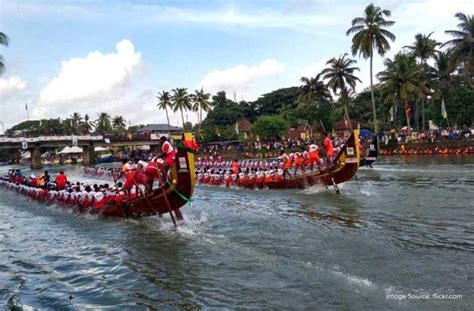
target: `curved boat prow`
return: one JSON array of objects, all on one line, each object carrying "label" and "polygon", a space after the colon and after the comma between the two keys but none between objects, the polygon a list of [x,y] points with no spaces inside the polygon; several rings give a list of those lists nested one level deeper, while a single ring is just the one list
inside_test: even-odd
[{"label": "curved boat prow", "polygon": [[151,192],[133,199],[125,201],[118,205],[107,205],[99,212],[104,216],[127,217],[131,217],[135,218],[159,214],[170,213],[173,218],[173,211],[178,219],[182,218],[179,209],[189,202],[194,190],[195,182],[194,169],[195,171],[193,150],[187,147],[186,142],[192,141],[192,133],[184,133],[182,141],[178,142],[176,157],[174,164],[171,168],[170,178],[165,185],[160,186],[160,188],[152,190]]},{"label": "curved boat prow", "polygon": [[284,179],[280,181],[269,183],[268,186],[271,189],[302,189],[310,187],[317,184],[323,184],[327,186],[336,185],[344,182],[352,178],[355,174],[359,166],[360,155],[359,136],[359,130],[354,130],[339,151],[327,169],[312,173],[301,175],[291,178]]}]

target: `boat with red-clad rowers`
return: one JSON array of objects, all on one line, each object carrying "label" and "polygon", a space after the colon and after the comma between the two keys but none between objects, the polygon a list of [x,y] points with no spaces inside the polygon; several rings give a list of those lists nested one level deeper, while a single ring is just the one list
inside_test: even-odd
[{"label": "boat with red-clad rowers", "polygon": [[167,182],[155,189],[145,192],[137,190],[136,196],[127,197],[120,194],[118,190],[116,195],[108,196],[106,200],[104,197],[100,196],[95,200],[87,196],[74,196],[66,193],[59,195],[59,191],[49,191],[43,188],[32,187],[2,177],[0,184],[1,185],[42,202],[49,203],[56,203],[60,206],[70,208],[77,213],[86,213],[112,217],[136,218],[161,214],[170,213],[173,223],[183,218],[179,209],[189,202],[194,190],[195,181],[194,174],[194,145],[191,133],[184,133],[181,141],[178,141],[175,161],[170,169],[170,173]]},{"label": "boat with red-clad rowers", "polygon": [[274,180],[266,184],[269,189],[304,189],[318,184],[322,184],[326,186],[334,186],[336,191],[339,192],[337,185],[338,184],[348,181],[355,175],[359,167],[360,157],[359,132],[358,130],[354,130],[352,134],[347,139],[331,162],[327,169],[311,173],[299,175],[291,178],[286,178],[279,180]]}]

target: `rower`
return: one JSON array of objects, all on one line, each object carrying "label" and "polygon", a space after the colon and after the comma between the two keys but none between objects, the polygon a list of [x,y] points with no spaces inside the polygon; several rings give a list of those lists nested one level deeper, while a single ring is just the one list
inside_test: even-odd
[{"label": "rower", "polygon": [[320,162],[321,161],[318,153],[319,151],[319,147],[312,141],[310,145],[309,146],[309,155],[306,161],[306,165],[310,165],[311,167],[311,171],[313,171],[314,166],[315,162],[316,164]]},{"label": "rower", "polygon": [[162,176],[161,178],[164,184],[167,181],[168,177],[168,172],[169,168],[173,165],[174,162],[176,157],[176,153],[173,147],[170,143],[165,136],[161,136],[160,140],[162,145],[162,152],[165,156],[165,160],[161,170]]},{"label": "rower", "polygon": [[234,161],[232,163],[231,169],[233,174],[239,174],[239,163],[237,159],[234,159]]},{"label": "rower", "polygon": [[334,155],[334,151],[332,142],[330,136],[326,131],[324,134],[325,138],[324,141],[324,146],[326,151],[326,155],[328,162],[328,168],[332,162],[332,159]]},{"label": "rower", "polygon": [[65,175],[63,171],[60,171],[60,174],[56,176],[55,180],[56,184],[57,190],[63,190],[65,188],[67,180],[67,176]]}]

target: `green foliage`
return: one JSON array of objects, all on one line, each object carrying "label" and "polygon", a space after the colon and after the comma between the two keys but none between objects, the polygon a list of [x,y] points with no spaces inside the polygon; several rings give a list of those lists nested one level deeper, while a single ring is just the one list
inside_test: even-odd
[{"label": "green foliage", "polygon": [[111,119],[110,115],[106,113],[100,113],[99,115],[98,113],[98,118],[95,122],[95,132],[103,135],[112,132],[112,128]]},{"label": "green foliage", "polygon": [[261,116],[257,118],[256,122],[253,124],[251,129],[254,134],[259,135],[263,139],[278,139],[282,137],[286,132],[288,130],[289,126],[288,122],[279,116],[275,116],[265,115],[266,116]]},{"label": "green foliage", "polygon": [[185,131],[189,131],[193,130],[193,126],[191,122],[185,122],[183,128]]},{"label": "green foliage", "polygon": [[127,130],[129,133],[133,133],[142,128],[146,126],[142,124],[137,125],[129,126]]},{"label": "green foliage", "polygon": [[298,98],[301,94],[300,88],[296,87],[291,87],[287,88],[282,88],[263,95],[258,98],[253,104],[257,113],[254,118],[246,118],[253,122],[257,115],[266,115],[277,114],[283,107],[285,105],[293,108],[296,106],[296,102]]},{"label": "green foliage", "polygon": [[[467,87],[459,88],[452,92],[444,99],[449,122],[451,126],[456,126],[460,127],[465,125],[470,126],[474,123],[474,90]],[[448,125],[447,120],[443,119],[441,115],[441,99],[429,103],[427,110],[427,120],[433,120],[438,126],[447,127]]]}]

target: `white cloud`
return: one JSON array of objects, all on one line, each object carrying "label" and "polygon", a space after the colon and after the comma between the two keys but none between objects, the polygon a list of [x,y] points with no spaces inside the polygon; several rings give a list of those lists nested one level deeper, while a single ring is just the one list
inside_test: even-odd
[{"label": "white cloud", "polygon": [[217,92],[223,90],[231,96],[236,93],[238,99],[248,99],[249,92],[255,85],[263,80],[274,77],[281,73],[284,69],[283,65],[272,59],[267,59],[256,65],[250,66],[243,64],[241,64],[231,68],[222,70],[214,70],[208,73],[203,79],[200,84],[207,92]]},{"label": "white cloud", "polygon": [[77,107],[87,107],[91,105],[96,105],[97,101],[115,95],[124,89],[128,87],[131,79],[137,72],[141,66],[141,54],[135,51],[133,44],[128,40],[122,40],[116,44],[116,53],[104,54],[98,50],[90,53],[84,58],[73,58],[67,61],[63,61],[60,72],[41,90],[36,111],[39,112],[43,110],[48,111],[55,110],[73,104]]},{"label": "white cloud", "polygon": [[310,64],[305,67],[301,70],[300,76],[303,77],[314,77],[324,69],[326,65],[326,59],[323,59],[313,64]]},{"label": "white cloud", "polygon": [[20,77],[16,76],[13,76],[8,79],[6,79],[0,78],[0,97],[2,101],[6,101],[6,99],[20,92],[25,89],[27,85],[25,81],[23,81]]}]

